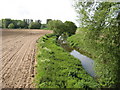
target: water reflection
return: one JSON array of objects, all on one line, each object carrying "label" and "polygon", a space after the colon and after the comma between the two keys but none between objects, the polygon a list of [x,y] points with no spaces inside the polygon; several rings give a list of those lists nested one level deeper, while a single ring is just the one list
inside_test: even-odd
[{"label": "water reflection", "polygon": [[95,77],[94,66],[94,61],[88,57],[83,55],[77,51],[75,50],[74,50],[71,52],[69,53],[74,56],[74,57],[79,59],[80,60],[83,67],[87,72],[88,73],[93,77]]},{"label": "water reflection", "polygon": [[67,51],[69,51],[71,55],[80,60],[83,67],[87,72],[87,73],[93,77],[95,77],[94,65],[94,61],[90,58],[86,56],[83,55],[77,51],[72,48],[70,48],[72,47],[68,45],[66,39],[65,41],[64,37],[60,36],[58,39],[58,42],[62,48],[63,48]]}]

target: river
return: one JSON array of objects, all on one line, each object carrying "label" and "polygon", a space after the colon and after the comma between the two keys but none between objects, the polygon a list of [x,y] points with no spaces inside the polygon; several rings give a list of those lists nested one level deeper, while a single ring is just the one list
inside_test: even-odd
[{"label": "river", "polygon": [[95,77],[94,63],[94,62],[95,61],[90,58],[82,54],[74,49],[68,45],[66,40],[61,36],[58,38],[58,42],[62,48],[66,49],[65,50],[70,52],[70,56],[71,55],[80,60],[83,67],[87,73],[93,77]]}]

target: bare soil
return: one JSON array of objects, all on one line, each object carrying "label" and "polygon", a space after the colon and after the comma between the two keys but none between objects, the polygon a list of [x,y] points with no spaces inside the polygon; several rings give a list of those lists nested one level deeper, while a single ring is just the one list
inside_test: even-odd
[{"label": "bare soil", "polygon": [[0,75],[3,77],[1,78],[2,84],[2,88],[34,88],[33,79],[34,81],[35,71],[35,61],[36,43],[37,39],[42,36],[49,33],[52,33],[52,31],[46,30],[39,30],[19,29],[11,30],[13,29],[4,29],[4,30],[0,30],[1,31],[2,31],[2,36],[0,36],[1,39],[2,37],[2,56],[0,57],[2,61],[1,63],[2,67],[0,70]]}]

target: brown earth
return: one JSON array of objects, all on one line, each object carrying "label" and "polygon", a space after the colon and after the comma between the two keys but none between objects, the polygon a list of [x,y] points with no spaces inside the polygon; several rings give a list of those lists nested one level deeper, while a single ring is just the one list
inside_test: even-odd
[{"label": "brown earth", "polygon": [[51,33],[52,33],[52,31],[46,30],[31,30],[27,29],[23,30],[17,29],[14,30],[10,29],[5,29],[0,31],[2,31],[2,37],[0,35],[0,38],[2,38],[2,55],[1,57],[2,63],[1,61],[2,68],[0,70],[0,74],[2,77],[2,88],[34,88],[33,81],[35,74],[35,60],[36,44],[36,40],[40,37],[46,34]]}]

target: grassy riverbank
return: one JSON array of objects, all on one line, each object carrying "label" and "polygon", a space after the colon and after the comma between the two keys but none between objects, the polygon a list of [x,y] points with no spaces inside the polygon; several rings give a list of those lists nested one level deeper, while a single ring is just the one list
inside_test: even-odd
[{"label": "grassy riverbank", "polygon": [[98,30],[89,30],[86,28],[82,28],[77,30],[77,34],[74,35],[68,38],[68,41],[70,45],[74,48],[75,48],[80,52],[85,55],[92,58],[95,62],[95,67],[98,78],[97,79],[101,86],[104,87],[108,87],[106,88],[113,87],[119,87],[120,83],[119,76],[119,64],[120,66],[119,57],[120,59],[119,51],[120,49],[119,44],[119,40],[118,29],[113,27],[114,28],[108,28],[97,31]]},{"label": "grassy riverbank", "polygon": [[37,49],[37,53],[36,57],[37,61],[37,74],[35,78],[36,80],[37,88],[98,88],[99,86],[97,82],[89,75],[86,72],[83,68],[80,61],[69,54],[69,52],[66,52],[64,49],[57,45],[56,44],[55,39],[56,41],[56,37],[52,35],[46,35],[38,40]]}]

